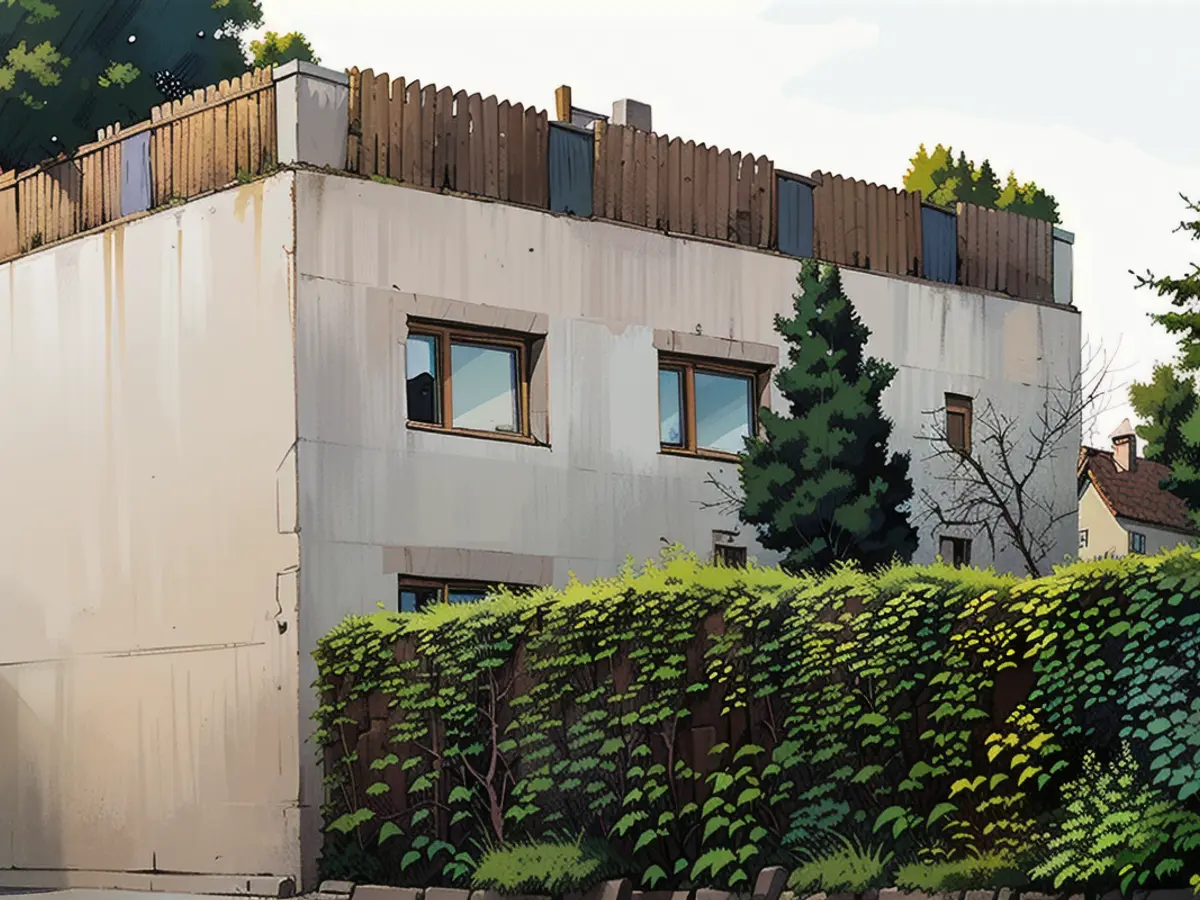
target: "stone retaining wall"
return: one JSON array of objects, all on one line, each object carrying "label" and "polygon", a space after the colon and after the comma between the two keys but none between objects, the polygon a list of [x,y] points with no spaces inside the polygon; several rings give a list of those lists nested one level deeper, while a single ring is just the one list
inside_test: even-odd
[{"label": "stone retaining wall", "polygon": [[[720,890],[702,888],[676,891],[634,891],[628,879],[604,882],[582,895],[569,895],[563,900],[1195,900],[1196,895],[1189,889],[1138,891],[1126,898],[1118,891],[1110,891],[1098,897],[1077,893],[1052,894],[1008,889],[960,891],[935,894],[888,889],[867,892],[858,895],[849,893],[828,895],[824,893],[800,895],[785,889],[788,875],[785,869],[773,867],[760,872],[752,893],[741,894]],[[323,900],[459,900],[551,900],[549,896],[527,895],[502,895],[490,890],[473,890],[436,887],[408,888],[368,885],[357,886],[349,882],[325,882],[319,890]]]}]

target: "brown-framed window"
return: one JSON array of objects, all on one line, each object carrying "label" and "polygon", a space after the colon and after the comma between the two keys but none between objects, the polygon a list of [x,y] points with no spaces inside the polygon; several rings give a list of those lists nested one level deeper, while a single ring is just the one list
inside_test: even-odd
[{"label": "brown-framed window", "polygon": [[940,540],[940,554],[942,562],[958,567],[970,566],[972,540],[966,538],[943,536]]},{"label": "brown-framed window", "polygon": [[660,445],[665,452],[734,457],[744,450],[744,439],[757,433],[759,399],[763,391],[765,374],[762,370],[746,366],[680,358],[660,357],[659,369]]},{"label": "brown-framed window", "polygon": [[945,424],[947,441],[952,448],[966,455],[970,455],[971,449],[973,418],[973,402],[971,398],[960,395],[946,394],[945,398],[946,420]]},{"label": "brown-framed window", "polygon": [[[478,582],[455,580],[441,580],[409,577],[401,575],[398,579],[398,611],[403,612],[413,612],[421,610],[438,603],[454,604],[476,602],[483,599],[490,593],[496,590],[500,585]],[[520,585],[505,585],[511,590],[529,590],[528,586]]]},{"label": "brown-framed window", "polygon": [[435,324],[412,322],[406,343],[406,363],[408,423],[414,427],[531,441],[529,398],[531,347],[533,340],[527,336]]}]

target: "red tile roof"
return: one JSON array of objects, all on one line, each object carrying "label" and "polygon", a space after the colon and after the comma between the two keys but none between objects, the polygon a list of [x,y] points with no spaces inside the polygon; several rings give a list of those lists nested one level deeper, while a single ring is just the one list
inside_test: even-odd
[{"label": "red tile roof", "polygon": [[1081,490],[1086,480],[1090,480],[1114,516],[1136,520],[1147,524],[1190,533],[1196,533],[1190,521],[1186,504],[1179,498],[1160,487],[1160,483],[1170,475],[1168,466],[1143,458],[1137,458],[1133,472],[1118,471],[1111,452],[1085,447],[1081,451],[1078,471]]}]

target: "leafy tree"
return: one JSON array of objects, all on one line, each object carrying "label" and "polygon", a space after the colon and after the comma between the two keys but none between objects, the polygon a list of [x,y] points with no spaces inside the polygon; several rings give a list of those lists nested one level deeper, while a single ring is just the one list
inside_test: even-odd
[{"label": "leafy tree", "polygon": [[800,270],[793,318],[776,317],[775,325],[788,347],[788,364],[777,373],[776,384],[791,408],[788,417],[765,409],[760,413],[766,438],[749,438],[739,471],[742,491],[741,520],[756,527],[764,547],[785,553],[784,567],[790,570],[824,570],[843,560],[870,567],[911,559],[917,545],[917,535],[909,521],[907,507],[913,495],[907,454],[889,454],[888,443],[893,424],[880,412],[880,397],[897,373],[894,367],[863,354],[869,332],[844,293],[837,268],[806,260]]},{"label": "leafy tree", "polygon": [[1059,223],[1057,201],[1033,182],[1020,183],[1011,170],[1003,187],[989,161],[985,160],[977,166],[960,151],[956,160],[951,147],[938,144],[931,154],[922,143],[910,161],[910,167],[903,180],[906,190],[919,191],[928,201],[949,207],[957,202],[968,202],[988,208],[1005,209],[1054,223]]},{"label": "leafy tree", "polygon": [[1187,502],[1194,523],[1200,528],[1200,399],[1197,395],[1194,376],[1181,377],[1170,365],[1158,365],[1149,383],[1134,383],[1129,390],[1130,402],[1138,416],[1147,423],[1137,427],[1137,433],[1145,442],[1145,456],[1172,468],[1172,476],[1161,486]]},{"label": "leafy tree", "polygon": [[[244,30],[262,24],[261,0],[0,0],[0,149],[0,169],[23,168],[95,139],[96,130],[119,121],[127,124],[145,119],[153,106],[245,72],[248,66],[242,45]],[[278,39],[280,43],[296,46],[296,40]]]},{"label": "leafy tree", "polygon": [[295,32],[282,35],[268,30],[261,41],[251,41],[249,45],[253,66],[257,68],[276,67],[297,59],[316,64],[320,62],[308,40],[301,33]]}]

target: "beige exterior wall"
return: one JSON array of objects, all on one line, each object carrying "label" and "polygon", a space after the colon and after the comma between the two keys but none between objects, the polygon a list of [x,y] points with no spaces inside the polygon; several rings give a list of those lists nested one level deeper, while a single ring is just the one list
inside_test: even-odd
[{"label": "beige exterior wall", "polygon": [[1196,543],[1195,538],[1181,533],[1122,518],[1114,517],[1094,486],[1089,483],[1080,498],[1079,529],[1088,531],[1088,546],[1080,548],[1079,555],[1081,559],[1094,559],[1105,556],[1125,556],[1128,552],[1130,531],[1146,535],[1146,555],[1152,555],[1175,548],[1184,543]]},{"label": "beige exterior wall", "polygon": [[[666,331],[778,345],[772,317],[791,311],[798,261],[773,254],[322,173],[297,174],[297,356],[305,649],[348,613],[368,613],[397,603],[396,547],[489,552],[546,558],[554,583],[612,573],[626,558],[653,558],[668,539],[708,554],[714,529],[739,530],[736,519],[702,505],[718,496],[705,482],[710,473],[734,483],[734,466],[659,453],[656,348]],[[900,366],[883,406],[895,421],[893,447],[911,451],[916,489],[936,488],[921,411],[941,408],[946,391],[978,396],[1018,415],[1040,408],[1047,385],[1068,384],[1080,361],[1080,320],[1076,311],[927,283],[846,270],[843,284],[873,334],[869,350]],[[528,446],[406,429],[404,348],[409,310],[439,300],[444,308],[489,307],[546,316],[549,446]],[[1058,509],[1074,513],[1079,433],[1069,435],[1054,462],[1039,473],[1035,488],[1053,495]],[[1071,514],[1059,524],[1053,563],[1076,552],[1076,516]],[[311,810],[321,790],[315,766],[308,766],[303,797]],[[937,553],[936,535],[925,530],[917,561],[931,561]],[[1018,569],[1019,559],[1010,553],[995,561],[1002,569]],[[985,542],[977,539],[973,559],[988,565]],[[772,562],[744,532],[751,554]],[[313,674],[305,654],[302,684]],[[305,830],[315,841],[315,816]]]},{"label": "beige exterior wall", "polygon": [[292,174],[286,173],[26,256],[0,268],[0,509],[0,819],[0,871],[0,884],[100,884],[66,869],[293,875],[298,871],[298,664],[294,361],[291,312]]}]

